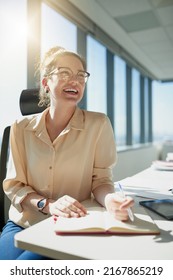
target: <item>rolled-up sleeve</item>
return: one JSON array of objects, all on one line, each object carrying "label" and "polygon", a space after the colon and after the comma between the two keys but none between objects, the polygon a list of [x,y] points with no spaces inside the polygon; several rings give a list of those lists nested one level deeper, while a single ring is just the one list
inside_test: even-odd
[{"label": "rolled-up sleeve", "polygon": [[27,185],[26,175],[26,168],[24,160],[25,156],[23,139],[21,138],[23,137],[21,133],[17,128],[17,123],[15,123],[11,126],[10,137],[10,152],[6,178],[3,183],[3,188],[5,193],[11,201],[12,205],[20,212],[22,212],[21,202],[23,201],[26,196],[30,193],[35,192],[33,188]]},{"label": "rolled-up sleeve", "polygon": [[92,190],[102,185],[108,184],[113,185],[112,174],[112,169],[115,164],[116,164],[117,156],[115,140],[112,127],[109,119],[106,115],[100,129],[99,133],[98,135],[96,145],[95,156],[93,172],[93,177]]}]

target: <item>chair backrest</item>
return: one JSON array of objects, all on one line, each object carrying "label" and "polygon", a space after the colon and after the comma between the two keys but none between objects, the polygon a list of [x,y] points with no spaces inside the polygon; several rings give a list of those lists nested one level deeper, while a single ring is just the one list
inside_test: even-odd
[{"label": "chair backrest", "polygon": [[21,113],[23,116],[28,115],[39,113],[43,111],[46,107],[40,107],[38,106],[39,98],[39,89],[25,89],[27,90],[23,90],[21,93],[19,102],[20,108]]},{"label": "chair backrest", "polygon": [[1,147],[0,162],[0,232],[5,223],[5,196],[2,185],[3,185],[3,181],[6,175],[7,167],[8,156],[9,138],[10,130],[10,126],[9,126],[5,128],[3,135]]},{"label": "chair backrest", "polygon": [[[7,166],[9,150],[9,144],[10,126],[6,127],[3,134],[1,147],[0,160],[0,232],[4,225],[5,225],[7,214],[6,214],[8,210],[9,204],[8,200],[5,195],[3,189],[3,180],[5,179],[7,170]],[[26,89],[21,92],[20,99],[19,103],[21,112],[23,116],[26,115],[34,114],[42,112],[45,108],[46,107],[38,107],[39,95],[39,89]]]}]

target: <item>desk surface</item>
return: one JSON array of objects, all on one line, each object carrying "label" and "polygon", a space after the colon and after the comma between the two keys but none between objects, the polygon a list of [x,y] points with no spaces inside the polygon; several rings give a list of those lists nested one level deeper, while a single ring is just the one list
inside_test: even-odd
[{"label": "desk surface", "polygon": [[[147,209],[148,214],[150,215],[161,230],[161,234],[157,236],[153,235],[146,235],[148,236],[141,235],[137,236],[137,235],[130,236],[116,235],[90,236],[83,235],[73,236],[59,236],[54,233],[53,228],[53,221],[52,217],[45,220],[15,235],[15,245],[21,248],[42,254],[54,259],[76,259],[115,260],[113,259],[121,260],[125,259],[130,260],[136,259],[141,260],[146,260],[151,259],[155,260],[160,259],[169,260],[173,260],[173,221],[166,221],[156,214],[153,213]],[[147,170],[143,173],[138,173],[136,178],[133,176],[135,180],[141,178],[148,173],[152,177],[154,171]],[[173,184],[173,172],[169,172],[168,178],[172,174],[169,182]],[[163,188],[167,187],[164,183],[163,174],[162,172],[162,178]],[[167,176],[164,171],[165,180],[167,180]],[[136,202],[137,204],[140,198],[136,198]],[[130,177],[130,186],[132,181]],[[127,179],[126,184],[127,186]]]}]

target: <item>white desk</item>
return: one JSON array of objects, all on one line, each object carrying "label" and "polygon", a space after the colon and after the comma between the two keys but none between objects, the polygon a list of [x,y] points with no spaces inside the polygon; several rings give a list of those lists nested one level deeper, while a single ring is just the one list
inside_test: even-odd
[{"label": "white desk", "polygon": [[[53,221],[51,217],[15,235],[15,244],[17,247],[39,253],[55,259],[84,259],[107,260],[131,260],[135,259],[140,260],[146,260],[150,259],[155,260],[173,260],[173,221],[167,221],[148,210],[148,212],[160,229],[162,233],[158,236],[152,235],[145,236],[143,235],[139,236],[135,235],[131,236],[116,235],[112,236],[111,235],[97,236],[57,236],[53,231]],[[137,178],[139,187],[140,175],[141,177],[141,184],[144,177],[148,178],[150,175],[150,179],[155,178],[155,182],[153,181],[153,186],[162,176],[162,187],[167,189],[168,185],[164,186],[168,177],[171,177],[169,181],[169,186],[171,186],[173,182],[173,172],[165,173],[164,171],[164,176],[157,172],[156,178],[154,175],[155,171],[148,169],[133,177],[134,183]],[[131,187],[132,177],[128,179]],[[138,203],[139,198],[136,198],[136,203]],[[126,178],[126,186],[128,182]],[[157,175],[160,174],[160,177]]]}]

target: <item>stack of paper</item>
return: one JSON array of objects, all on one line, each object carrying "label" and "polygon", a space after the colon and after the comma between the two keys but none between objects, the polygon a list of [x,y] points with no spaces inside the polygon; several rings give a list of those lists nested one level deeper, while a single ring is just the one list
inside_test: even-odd
[{"label": "stack of paper", "polygon": [[173,162],[169,161],[156,160],[158,161],[154,161],[152,164],[152,167],[158,170],[173,171]]}]

